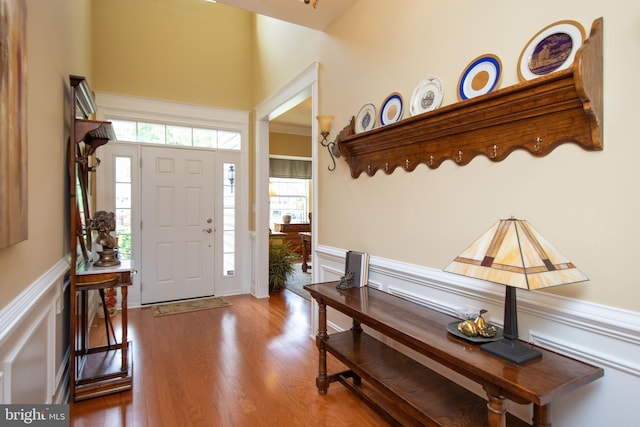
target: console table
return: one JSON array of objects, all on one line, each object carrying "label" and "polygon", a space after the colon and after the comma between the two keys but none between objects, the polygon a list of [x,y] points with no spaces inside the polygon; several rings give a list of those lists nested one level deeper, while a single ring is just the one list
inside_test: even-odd
[{"label": "console table", "polygon": [[[75,290],[79,299],[79,313],[73,320],[77,334],[72,341],[71,356],[73,401],[77,401],[132,389],[133,380],[132,343],[128,339],[128,308],[127,304],[128,288],[132,283],[131,276],[134,272],[131,261],[123,261],[120,265],[109,267],[95,267],[91,264],[81,264],[76,273]],[[117,342],[114,329],[105,307],[105,323],[107,340],[108,344],[95,347],[89,346],[89,291],[96,290],[102,293],[106,288],[119,288],[121,292],[121,311],[120,342]],[[110,334],[112,334],[115,342],[111,343]]]},{"label": "console table", "polygon": [[[344,290],[336,289],[337,281],[304,286],[318,303],[319,321],[316,341],[319,351],[319,371],[316,382],[320,395],[326,394],[330,383],[338,381],[356,394],[392,424],[401,426],[416,425],[443,426],[454,425],[499,427],[519,426],[550,427],[550,404],[553,399],[604,376],[603,369],[536,347],[542,354],[542,358],[518,366],[482,351],[478,345],[449,334],[445,326],[457,319],[384,292],[366,286]],[[487,401],[363,331],[362,324],[457,372],[481,385],[487,395]],[[352,330],[331,334],[327,333],[327,306],[345,314],[353,319]],[[521,404],[532,403],[534,411],[531,425],[506,412],[505,398]],[[326,360],[328,352],[350,368],[343,372],[328,374]]]}]

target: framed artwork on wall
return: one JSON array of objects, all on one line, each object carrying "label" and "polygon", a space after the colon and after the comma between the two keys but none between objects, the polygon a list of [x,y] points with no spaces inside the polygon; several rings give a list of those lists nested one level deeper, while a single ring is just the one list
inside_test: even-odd
[{"label": "framed artwork on wall", "polygon": [[27,200],[27,147],[26,102],[26,0],[0,0],[0,248],[4,248],[27,239],[28,231]]}]

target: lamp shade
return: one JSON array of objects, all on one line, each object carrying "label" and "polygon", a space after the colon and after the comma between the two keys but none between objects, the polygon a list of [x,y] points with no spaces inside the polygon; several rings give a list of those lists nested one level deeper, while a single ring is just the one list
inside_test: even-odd
[{"label": "lamp shade", "polygon": [[323,132],[329,133],[331,128],[334,117],[333,115],[317,115],[316,119],[317,119],[319,125],[320,133],[325,133]]},{"label": "lamp shade", "polygon": [[561,254],[539,233],[526,221],[511,218],[499,221],[451,262],[444,270],[445,271],[514,287],[533,290],[559,285],[590,280]]}]

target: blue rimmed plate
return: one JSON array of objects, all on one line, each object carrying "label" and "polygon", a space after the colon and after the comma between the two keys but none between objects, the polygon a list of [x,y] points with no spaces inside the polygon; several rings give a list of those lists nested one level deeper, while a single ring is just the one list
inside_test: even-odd
[{"label": "blue rimmed plate", "polygon": [[469,63],[461,75],[459,80],[458,89],[458,99],[464,100],[488,93],[494,90],[498,85],[500,81],[502,73],[502,64],[500,59],[494,54],[486,54],[478,57]]},{"label": "blue rimmed plate", "polygon": [[521,81],[526,81],[557,71],[567,68],[572,65],[576,53],[584,41],[585,35],[584,28],[576,21],[565,20],[554,23],[537,33],[529,42],[523,50],[518,61],[518,75]]},{"label": "blue rimmed plate", "polygon": [[380,110],[379,119],[380,125],[383,126],[399,121],[402,117],[403,113],[403,99],[401,94],[397,92],[394,92],[387,97],[383,102]]},{"label": "blue rimmed plate", "polygon": [[361,107],[356,117],[355,126],[355,132],[358,133],[364,132],[370,130],[374,128],[376,123],[376,109],[374,105],[369,103]]}]

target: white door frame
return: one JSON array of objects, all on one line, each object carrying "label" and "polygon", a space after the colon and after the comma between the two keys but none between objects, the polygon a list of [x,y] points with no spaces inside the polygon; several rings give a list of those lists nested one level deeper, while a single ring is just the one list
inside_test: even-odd
[{"label": "white door frame", "polygon": [[[240,152],[240,169],[236,176],[235,187],[239,193],[237,209],[239,214],[237,220],[238,242],[244,250],[238,251],[237,256],[241,287],[228,291],[227,294],[240,294],[250,292],[248,282],[251,275],[251,257],[250,250],[251,244],[248,227],[249,167],[249,111],[235,110],[138,97],[100,92],[95,92],[95,98],[98,109],[97,120],[115,119],[147,121],[158,121],[195,126],[211,127],[240,132],[242,144]],[[129,306],[133,308],[141,305],[141,293],[137,274],[134,278],[134,286],[129,291]],[[102,181],[98,178],[99,185],[97,207],[112,210],[113,198],[103,200],[103,187],[109,185],[106,180]],[[98,167],[98,176],[102,173]]]},{"label": "white door frame", "polygon": [[[312,101],[312,206],[317,210],[317,178],[318,174],[317,157],[318,128],[315,118],[318,113],[318,80],[319,62],[314,62],[290,81],[283,87],[270,96],[256,107],[255,182],[255,239],[253,273],[254,282],[250,285],[252,294],[258,298],[264,298],[269,297],[268,275],[269,215],[269,199],[268,192],[269,170],[269,120],[278,115],[282,108],[295,100],[301,100],[311,96]],[[318,218],[315,214],[312,223],[312,235],[317,236]],[[315,268],[312,271],[312,281],[318,276]],[[315,267],[315,251],[312,249],[312,262]],[[312,243],[316,246],[316,238]]]}]

